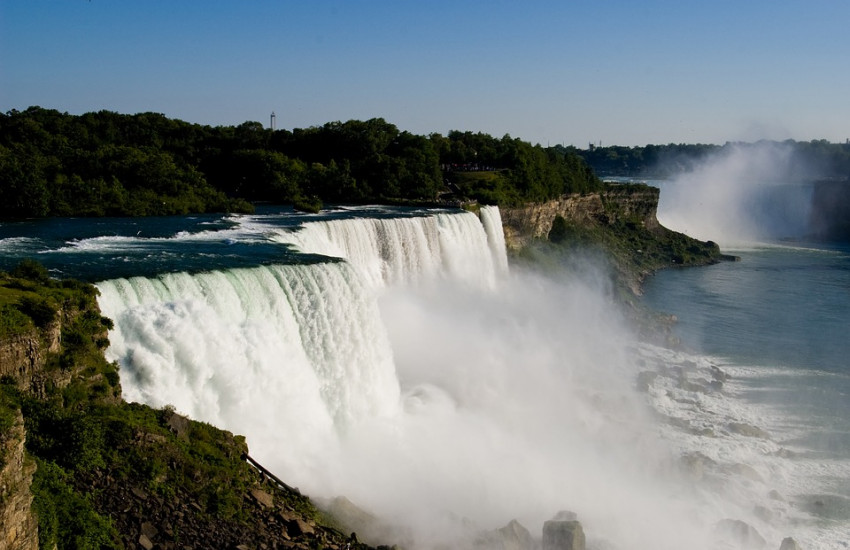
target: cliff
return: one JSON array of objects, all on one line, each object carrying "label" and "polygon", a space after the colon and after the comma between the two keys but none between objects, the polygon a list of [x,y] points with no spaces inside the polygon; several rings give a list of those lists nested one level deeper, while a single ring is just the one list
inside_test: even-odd
[{"label": "cliff", "polygon": [[703,265],[733,258],[722,255],[716,243],[697,240],[664,227],[658,221],[656,215],[660,189],[641,184],[609,185],[606,190],[597,193],[567,195],[556,200],[512,208],[503,208],[501,212],[507,246],[516,258],[539,261],[542,256],[573,254],[578,251],[593,254],[610,268],[616,287],[627,289],[633,295],[640,295],[643,278],[662,268]]},{"label": "cliff", "polygon": [[514,208],[502,208],[501,212],[507,247],[514,249],[518,249],[529,244],[533,238],[547,238],[555,220],[559,216],[578,227],[612,227],[617,225],[630,223],[651,231],[656,231],[661,227],[656,217],[660,189],[644,185],[610,186],[607,190],[598,193],[566,195],[558,199],[542,203],[536,203]]},{"label": "cliff", "polygon": [[14,411],[12,418],[12,425],[7,430],[0,432],[0,482],[0,548],[11,550],[38,550],[38,534],[37,521],[32,508],[33,497],[30,488],[35,468],[34,461],[25,454],[25,434],[23,417],[20,411]]}]

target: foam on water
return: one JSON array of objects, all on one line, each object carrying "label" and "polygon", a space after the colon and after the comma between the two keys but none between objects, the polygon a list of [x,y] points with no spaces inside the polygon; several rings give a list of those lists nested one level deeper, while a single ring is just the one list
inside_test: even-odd
[{"label": "foam on water", "polygon": [[[108,355],[120,363],[125,397],[158,406],[171,404],[185,414],[246,435],[253,456],[315,497],[344,495],[382,518],[407,527],[384,540],[412,548],[463,547],[482,529],[497,529],[516,517],[535,534],[561,508],[577,511],[593,548],[705,549],[718,547],[714,526],[724,519],[741,519],[758,529],[773,549],[789,534],[810,547],[835,548],[847,531],[832,523],[823,535],[802,501],[808,480],[843,475],[843,464],[796,459],[783,450],[782,419],[741,399],[747,372],[716,358],[636,344],[617,311],[593,280],[552,281],[532,274],[508,272],[497,209],[484,208],[480,214],[439,212],[428,216],[343,220],[315,218],[284,229],[261,217],[240,218],[240,227],[309,252],[346,260],[128,278],[99,282],[101,308],[115,323]],[[639,369],[656,372],[642,396],[633,390]],[[717,389],[715,364],[734,376]]]},{"label": "foam on water", "polygon": [[[812,455],[805,448],[788,443],[813,428],[802,418],[790,416],[782,409],[753,404],[744,396],[750,392],[753,379],[772,379],[778,375],[801,378],[812,374],[789,369],[740,366],[730,364],[726,358],[697,355],[642,344],[638,350],[646,366],[662,375],[652,379],[648,389],[651,404],[663,419],[662,434],[685,459],[695,477],[708,482],[707,507],[714,498],[742,503],[736,515],[755,527],[769,540],[781,540],[784,536],[793,535],[803,548],[843,549],[850,540],[850,491],[850,460]],[[819,510],[819,506],[828,506],[830,511]],[[830,499],[834,501],[823,505],[817,503]],[[772,391],[762,386],[761,391]]]}]

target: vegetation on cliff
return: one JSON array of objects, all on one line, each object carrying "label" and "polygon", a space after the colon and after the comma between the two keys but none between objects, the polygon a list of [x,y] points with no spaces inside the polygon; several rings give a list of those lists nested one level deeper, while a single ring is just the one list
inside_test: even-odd
[{"label": "vegetation on cliff", "polygon": [[[596,196],[565,198],[543,216],[539,213],[529,213],[519,216],[519,221],[512,221],[517,216],[509,210],[503,214],[507,224],[515,226],[516,231],[532,232],[537,238],[518,248],[514,258],[519,262],[531,262],[543,266],[549,265],[559,269],[590,257],[609,268],[613,285],[624,299],[631,303],[634,295],[640,293],[640,284],[645,277],[655,271],[666,268],[705,265],[726,259],[716,243],[701,241],[661,226],[656,219],[658,189],[642,184],[613,185]],[[523,227],[522,217],[532,218],[538,221],[549,220],[548,225],[531,230]],[[580,205],[570,204],[582,200]]]},{"label": "vegetation on cliff", "polygon": [[126,115],[104,111],[77,116],[32,106],[28,110],[0,114],[0,217],[89,216],[129,216],[179,214],[218,211],[250,212],[254,201],[294,204],[304,210],[317,210],[323,202],[346,203],[416,201],[469,198],[488,203],[503,204],[544,200],[566,193],[599,189],[602,183],[574,152],[543,148],[506,136],[498,139],[482,133],[460,132],[422,136],[402,131],[382,119],[327,123],[320,127],[272,131],[253,121],[234,127],[209,127],[175,120],[156,113]]},{"label": "vegetation on cliff", "polygon": [[37,263],[25,262],[11,273],[0,273],[0,296],[5,326],[0,342],[14,346],[16,341],[42,357],[28,365],[0,364],[0,440],[11,429],[22,412],[26,431],[26,451],[38,464],[32,482],[33,506],[38,522],[40,549],[124,548],[144,547],[179,548],[186,544],[198,547],[274,546],[285,543],[292,548],[339,548],[351,541],[354,548],[364,547],[326,524],[318,510],[297,491],[270,478],[245,461],[248,450],[244,438],[183,417],[168,408],[160,410],[121,401],[117,365],[108,363],[102,354],[110,321],[100,316],[94,287],[77,282],[51,280]]}]

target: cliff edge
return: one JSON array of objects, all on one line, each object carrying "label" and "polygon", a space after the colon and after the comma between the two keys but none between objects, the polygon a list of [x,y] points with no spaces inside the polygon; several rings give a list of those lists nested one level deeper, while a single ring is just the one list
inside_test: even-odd
[{"label": "cliff edge", "polygon": [[641,284],[646,276],[657,270],[672,267],[705,265],[732,258],[722,255],[717,243],[700,241],[662,226],[656,218],[660,189],[643,184],[615,184],[600,192],[567,195],[548,202],[501,209],[506,245],[517,258],[536,257],[547,253],[600,252],[599,256],[611,267],[617,285],[628,289],[633,295],[639,295]]}]

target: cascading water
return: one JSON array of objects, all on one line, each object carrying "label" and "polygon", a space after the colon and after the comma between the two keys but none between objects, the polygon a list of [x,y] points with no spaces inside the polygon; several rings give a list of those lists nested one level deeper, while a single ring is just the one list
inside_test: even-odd
[{"label": "cascading water", "polygon": [[274,237],[278,242],[291,243],[303,251],[346,259],[359,270],[364,280],[374,288],[427,280],[442,276],[491,287],[495,284],[497,274],[502,274],[508,269],[499,210],[493,207],[481,207],[481,219],[470,213],[438,213],[428,217],[402,218],[364,218],[353,220],[334,220],[308,223],[298,232],[280,232]]},{"label": "cascading water", "polygon": [[[334,220],[306,223],[296,232],[286,229],[271,231],[273,240],[296,244],[302,251],[346,258],[342,261],[232,269],[194,274],[176,273],[99,282],[101,310],[116,322],[107,356],[120,362],[125,399],[161,407],[169,404],[188,415],[250,436],[252,451],[259,456],[279,455],[276,447],[281,439],[298,452],[273,461],[289,475],[296,476],[323,461],[316,457],[335,445],[340,433],[367,419],[390,418],[397,414],[401,403],[399,385],[386,332],[378,310],[375,289],[445,276],[477,285],[492,286],[496,279],[495,265],[506,265],[504,248],[493,259],[485,231],[475,215],[442,213],[427,217]],[[498,218],[498,209],[488,215]]]},{"label": "cascading water", "polygon": [[655,549],[708,548],[705,526],[725,516],[718,502],[700,500],[696,491],[675,482],[665,445],[660,445],[633,385],[635,369],[631,337],[606,295],[589,280],[555,281],[508,271],[498,208],[484,208],[478,214],[437,212],[426,216],[312,221],[280,228],[253,219],[252,232],[310,253],[345,259],[306,263],[115,279],[99,283],[101,308],[115,323],[107,356],[120,362],[125,398],[155,406],[174,405],[178,411],[247,436],[252,455],[283,478],[317,497],[343,495],[389,522],[407,527],[380,540],[419,549],[441,544],[464,547],[479,529],[496,529],[516,517],[535,534],[558,509],[574,509],[598,545]]}]

